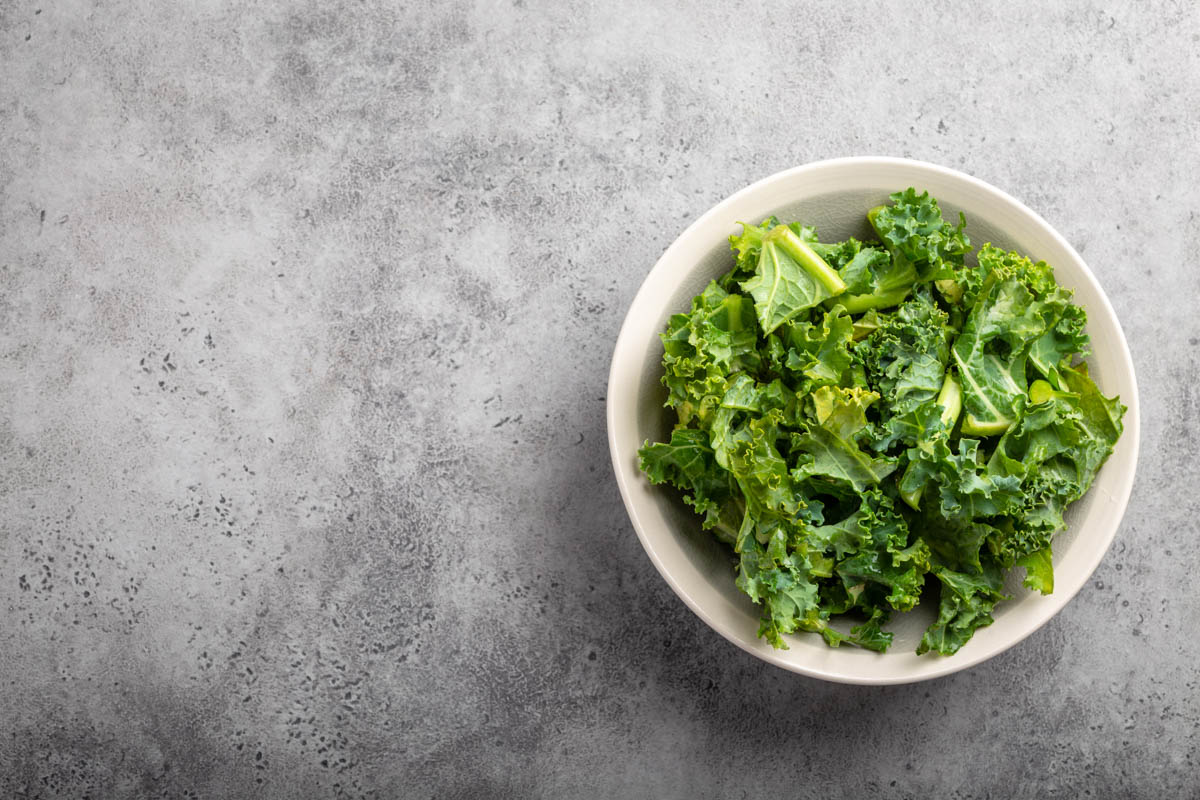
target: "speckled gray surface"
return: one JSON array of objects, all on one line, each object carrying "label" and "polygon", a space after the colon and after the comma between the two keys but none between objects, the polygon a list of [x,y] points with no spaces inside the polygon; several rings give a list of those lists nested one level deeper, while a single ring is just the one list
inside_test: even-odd
[{"label": "speckled gray surface", "polygon": [[[620,796],[1194,797],[1200,794],[1198,368],[1200,269],[1200,18],[1190,4],[923,3],[902,6],[601,3],[48,3],[0,2],[0,757],[2,797]],[[971,671],[917,686],[869,689],[825,684],[764,666],[707,630],[668,590],[639,548],[611,478],[602,416],[608,358],[624,309],[652,262],[693,217],[748,181],[815,158],[862,153],[909,155],[965,169],[1023,198],[1077,245],[1106,288],[1130,339],[1142,386],[1143,452],[1133,500],[1114,547],[1086,589],[1054,621],[1015,649]]]}]

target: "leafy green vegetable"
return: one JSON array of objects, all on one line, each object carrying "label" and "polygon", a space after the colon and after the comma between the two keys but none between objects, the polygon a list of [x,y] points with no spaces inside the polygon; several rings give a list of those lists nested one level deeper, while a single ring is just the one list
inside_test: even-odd
[{"label": "leafy green vegetable", "polygon": [[763,334],[769,334],[781,325],[795,318],[805,310],[845,291],[846,286],[839,275],[798,235],[788,226],[778,225],[757,236],[758,262],[754,276],[740,286],[754,298],[757,315]]},{"label": "leafy green vegetable", "polygon": [[993,618],[1007,569],[1021,567],[1026,587],[1047,594],[1053,590],[1052,543],[1068,507],[1088,490],[1122,432],[1123,405],[1103,395],[1078,360],[1087,354],[1086,314],[1055,281],[1051,266],[985,243],[974,264],[962,214],[956,226],[944,219],[936,199],[909,188],[866,214],[879,241],[820,242],[814,228],[770,218],[730,238],[735,266],[693,299],[690,311],[672,316],[662,337],[666,402],[679,419],[667,442],[644,445],[638,456],[650,482],[674,486],[736,557],[736,585],[763,609],[759,633],[777,647],[787,647],[785,636],[801,631],[819,633],[830,646],[849,644],[883,652],[893,636],[883,628],[894,613],[913,609],[926,591],[938,593],[938,613],[917,650],[952,655]]},{"label": "leafy green vegetable", "polygon": [[895,260],[880,248],[869,247],[860,249],[838,272],[847,284],[847,295],[838,300],[849,313],[860,313],[869,309],[895,306],[905,299],[917,278],[917,272],[911,262]]},{"label": "leafy green vegetable", "polygon": [[809,391],[821,386],[850,384],[855,380],[851,373],[854,361],[849,348],[852,340],[853,324],[848,314],[839,306],[835,306],[832,310],[824,313],[820,325],[808,322],[795,322],[787,326],[784,340],[788,349],[783,363],[787,372],[796,376],[800,391]]},{"label": "leafy green vegetable", "polygon": [[1001,571],[992,563],[985,560],[982,568],[976,573],[963,573],[940,567],[933,570],[941,585],[938,619],[926,631],[916,652],[920,655],[932,650],[944,655],[954,655],[971,637],[975,630],[993,622],[992,609],[1004,597],[1001,591],[1003,580]]},{"label": "leafy green vegetable", "polygon": [[964,257],[972,249],[965,231],[965,217],[960,213],[959,226],[952,226],[944,220],[937,201],[926,192],[919,194],[911,187],[905,191],[891,194],[891,206],[879,206],[868,211],[868,220],[878,236],[891,253],[895,264],[913,268],[921,281],[948,281],[943,285],[949,297],[961,296],[961,290],[950,290],[951,285],[969,284],[969,272],[964,265]]},{"label": "leafy green vegetable", "polygon": [[856,441],[865,430],[867,423],[865,413],[868,407],[878,399],[878,394],[860,389],[843,389],[839,387],[823,386],[812,394],[814,418],[805,432],[793,437],[792,452],[798,456],[799,463],[792,475],[800,481],[815,475],[846,483],[859,493],[878,483],[897,468],[894,460],[872,456],[862,450]]}]

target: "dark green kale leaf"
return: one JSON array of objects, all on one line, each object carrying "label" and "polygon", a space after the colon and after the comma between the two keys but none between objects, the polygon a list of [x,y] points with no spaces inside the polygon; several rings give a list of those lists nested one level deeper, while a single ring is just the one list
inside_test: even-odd
[{"label": "dark green kale leaf", "polygon": [[1031,402],[1021,420],[1002,437],[989,461],[988,471],[1018,477],[1022,482],[1019,496],[1006,511],[1008,516],[995,521],[995,531],[986,539],[991,552],[1002,566],[1009,567],[1019,564],[1027,568],[1027,585],[1048,591],[1053,587],[1052,565],[1049,558],[1052,536],[1065,527],[1064,516],[1067,507],[1085,493],[1122,432],[1123,405],[1102,395],[1084,371],[1067,368],[1062,370],[1063,381],[1071,391],[1056,391],[1046,382],[1035,382],[1031,389]]},{"label": "dark green kale leaf", "polygon": [[962,573],[936,565],[932,571],[941,584],[938,618],[925,633],[917,650],[918,655],[931,651],[944,655],[953,655],[967,642],[978,628],[991,624],[994,620],[991,612],[999,601],[1006,598],[1002,593],[1003,577],[1001,570],[992,562],[986,561],[978,574]]},{"label": "dark green kale leaf", "polygon": [[1018,278],[995,270],[987,276],[960,335],[955,340],[953,352],[967,413],[962,426],[965,434],[987,436],[1003,433],[1019,418],[1027,399],[1026,361],[1031,344],[1046,331],[1035,299]]},{"label": "dark green kale leaf", "polygon": [[653,484],[668,483],[684,492],[684,501],[693,507],[698,514],[704,515],[704,528],[716,527],[721,521],[723,508],[735,502],[734,483],[729,473],[718,466],[707,436],[702,430],[675,428],[668,443],[648,444],[639,451],[639,466]]},{"label": "dark green kale leaf", "polygon": [[868,407],[878,399],[879,394],[861,389],[823,386],[811,393],[812,409],[806,432],[793,435],[792,453],[799,458],[792,475],[797,481],[819,476],[838,483],[844,483],[857,492],[862,492],[881,481],[896,469],[896,459],[869,455],[857,443],[867,425],[865,414]]},{"label": "dark green kale leaf", "polygon": [[855,516],[857,524],[864,534],[857,552],[839,561],[835,570],[850,594],[865,597],[861,590],[868,582],[887,588],[886,603],[892,610],[908,611],[919,601],[925,575],[930,569],[930,551],[928,545],[919,538],[911,536],[907,522],[895,507],[893,500],[877,489],[863,492],[861,506]]},{"label": "dark green kale leaf", "polygon": [[802,550],[789,547],[789,525],[775,516],[758,523],[748,512],[738,534],[735,549],[739,557],[736,585],[755,602],[763,606],[759,635],[765,637],[777,648],[787,648],[781,635],[801,630],[816,630],[821,626],[817,586],[811,575],[811,564]]},{"label": "dark green kale leaf", "polygon": [[956,280],[964,269],[965,256],[972,249],[965,231],[965,218],[960,214],[959,224],[955,226],[944,220],[937,201],[926,192],[918,195],[914,189],[910,188],[890,195],[891,205],[877,207],[868,212],[868,218],[877,235],[899,263],[912,265],[919,281]]},{"label": "dark green kale leaf", "polygon": [[949,345],[954,332],[949,326],[949,316],[938,307],[928,290],[923,289],[890,314],[879,316],[877,326],[855,349],[855,356],[864,364],[868,386],[876,387],[882,398],[880,405],[881,429],[872,444],[879,451],[887,450],[899,443],[912,446],[923,433],[925,424],[919,410],[924,409],[927,416],[938,417],[932,406],[944,386],[949,355]]}]

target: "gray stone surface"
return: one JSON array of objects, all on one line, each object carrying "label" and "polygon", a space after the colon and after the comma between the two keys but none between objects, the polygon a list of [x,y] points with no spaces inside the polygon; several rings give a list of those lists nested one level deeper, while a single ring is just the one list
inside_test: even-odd
[{"label": "gray stone surface", "polygon": [[[0,2],[0,795],[7,797],[549,796],[1195,797],[1200,792],[1198,368],[1200,269],[1200,19],[1188,2],[907,4],[401,3],[50,3]],[[1144,439],[1137,488],[1116,543],[1087,588],[1053,622],[1014,650],[965,673],[914,687],[862,688],[823,684],[763,665],[710,632],[670,593],[638,546],[610,475],[603,418],[607,360],[625,308],[653,261],[690,220],[748,181],[814,158],[863,153],[910,155],[964,169],[1015,193],[1055,224],[1089,259],[1125,325],[1140,375]]]}]

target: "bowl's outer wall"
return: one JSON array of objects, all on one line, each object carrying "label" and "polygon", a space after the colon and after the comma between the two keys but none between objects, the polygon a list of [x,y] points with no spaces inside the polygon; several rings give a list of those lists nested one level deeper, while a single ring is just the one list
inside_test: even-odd
[{"label": "bowl's outer wall", "polygon": [[[1112,541],[1131,490],[1138,446],[1138,415],[1135,376],[1124,336],[1106,297],[1078,254],[1038,216],[1005,194],[977,180],[943,167],[901,159],[855,158],[820,162],[775,175],[739,192],[704,215],[677,239],[653,268],[632,304],[615,349],[608,395],[609,438],[617,479],[634,525],[652,561],[682,599],[713,628],[739,646],[779,666],[826,679],[863,683],[893,683],[927,679],[969,666],[1011,647],[1053,616],[1086,582]],[[865,210],[886,201],[891,192],[910,186],[933,193],[949,220],[966,213],[968,234],[976,248],[987,241],[1053,264],[1059,283],[1076,291],[1076,301],[1088,311],[1093,354],[1088,360],[1094,378],[1106,394],[1119,394],[1128,407],[1126,431],[1089,493],[1068,511],[1068,529],[1055,538],[1056,592],[1047,598],[1022,588],[1016,569],[1006,584],[1011,599],[997,607],[995,624],[982,630],[954,657],[916,656],[914,650],[933,613],[928,604],[893,619],[893,649],[883,656],[852,647],[829,649],[818,636],[800,635],[789,637],[790,650],[776,651],[757,638],[758,609],[734,585],[729,552],[714,541],[673,491],[649,485],[637,471],[636,452],[643,442],[666,439],[673,421],[660,380],[662,348],[658,336],[670,315],[688,308],[691,297],[733,265],[727,237],[739,230],[738,221],[757,223],[769,215],[814,225],[823,241],[870,236]]]}]

